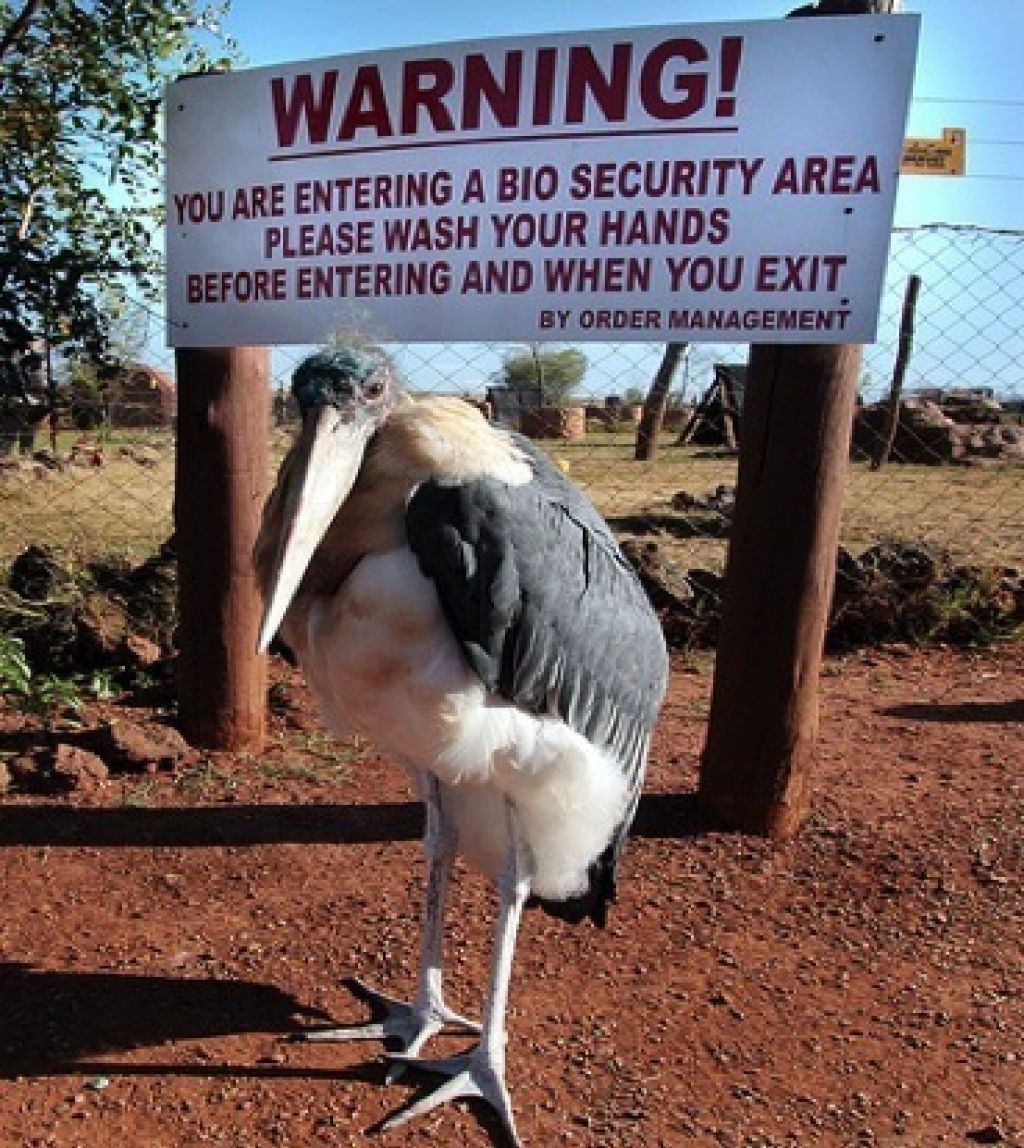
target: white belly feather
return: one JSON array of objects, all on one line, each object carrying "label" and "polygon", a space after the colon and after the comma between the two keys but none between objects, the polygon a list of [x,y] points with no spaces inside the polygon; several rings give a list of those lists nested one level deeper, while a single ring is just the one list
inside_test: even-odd
[{"label": "white belly feather", "polygon": [[465,660],[442,615],[433,584],[420,573],[415,557],[404,548],[364,558],[334,597],[317,599],[310,610],[303,666],[327,724],[337,733],[356,731],[369,737],[382,752],[412,768],[429,770],[442,782],[444,806],[458,825],[462,852],[488,875],[495,876],[507,852],[504,798],[513,802],[534,859],[533,893],[561,899],[585,891],[588,865],[603,851],[623,813],[626,798],[625,783],[619,765],[556,717],[533,718],[488,692]]}]

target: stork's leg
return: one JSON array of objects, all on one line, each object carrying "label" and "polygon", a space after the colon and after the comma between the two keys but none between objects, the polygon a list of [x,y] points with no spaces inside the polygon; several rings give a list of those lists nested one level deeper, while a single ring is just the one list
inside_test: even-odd
[{"label": "stork's leg", "polygon": [[[398,1041],[401,1053],[415,1057],[429,1038],[445,1029],[474,1033],[480,1033],[480,1025],[457,1014],[445,1004],[442,992],[443,918],[457,846],[457,831],[442,807],[438,780],[432,774],[422,774],[421,789],[426,808],[426,828],[424,842],[428,868],[425,911],[423,920],[420,963],[416,996],[410,1005],[354,980],[356,994],[371,1006],[380,1019],[362,1025],[307,1031],[302,1038],[312,1041],[337,1041],[370,1039]],[[396,1062],[389,1071],[388,1080],[398,1079],[404,1066]]]},{"label": "stork's leg", "polygon": [[511,1144],[519,1147],[509,1095],[504,1080],[506,1035],[505,1016],[515,944],[522,911],[530,889],[530,863],[529,852],[510,803],[506,803],[509,843],[508,857],[498,881],[499,909],[492,959],[490,983],[485,1006],[480,1042],[466,1053],[441,1060],[421,1060],[409,1055],[393,1056],[398,1063],[408,1063],[425,1071],[440,1074],[449,1078],[422,1098],[403,1109],[385,1123],[384,1129],[393,1128],[450,1100],[458,1098],[479,1098],[489,1103],[501,1117]]}]

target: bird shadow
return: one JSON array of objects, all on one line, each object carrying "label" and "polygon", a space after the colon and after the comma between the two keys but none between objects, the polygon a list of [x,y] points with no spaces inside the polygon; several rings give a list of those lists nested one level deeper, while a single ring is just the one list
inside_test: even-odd
[{"label": "bird shadow", "polygon": [[[78,1073],[97,1069],[89,1058],[184,1040],[253,1033],[293,1032],[302,1022],[324,1019],[327,1014],[270,985],[236,980],[179,978],[137,974],[49,971],[20,962],[0,962],[0,999],[3,1003],[3,1025],[0,1029],[0,1078],[53,1075],[69,1071]],[[119,1074],[144,1071],[139,1065],[105,1066]],[[214,1065],[195,1066],[197,1076],[217,1073]],[[181,1066],[162,1067],[163,1071],[177,1072]]]},{"label": "bird shadow", "polygon": [[[0,1029],[0,1081],[74,1074],[87,1077],[306,1080],[342,1081],[380,1086],[386,1083],[386,1062],[379,1058],[336,1069],[265,1061],[250,1063],[175,1062],[156,1060],[124,1062],[114,1058],[127,1052],[183,1041],[262,1033],[295,1041],[333,1021],[328,1013],[302,1004],[297,998],[268,984],[222,979],[196,979],[116,973],[61,972],[39,969],[22,962],[0,962],[0,999],[3,1003],[3,1025]],[[472,1113],[496,1148],[508,1143],[501,1120],[486,1105],[469,1102]],[[366,1130],[370,1135],[383,1131],[388,1120],[424,1096],[430,1087],[417,1088],[424,1074],[410,1068],[407,1079],[415,1089],[393,1112]],[[344,983],[356,1000],[366,1000],[355,981]]]},{"label": "bird shadow", "polygon": [[[422,805],[414,801],[363,805],[318,804],[300,805],[275,804],[160,808],[85,808],[55,804],[0,807],[0,846],[169,847],[205,847],[292,844],[367,844],[419,839],[424,825]],[[695,794],[645,794],[640,803],[631,833],[635,837],[676,839],[695,836],[712,828],[700,812]]]}]

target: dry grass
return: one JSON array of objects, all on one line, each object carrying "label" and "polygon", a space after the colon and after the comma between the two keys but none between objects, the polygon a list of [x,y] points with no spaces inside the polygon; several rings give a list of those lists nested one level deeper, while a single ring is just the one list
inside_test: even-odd
[{"label": "dry grass", "polygon": [[46,544],[66,555],[80,558],[121,556],[135,561],[146,557],[171,534],[174,466],[173,444],[169,435],[152,435],[103,444],[98,454],[77,450],[75,459],[55,470],[41,463],[21,462],[0,468],[0,562],[8,562],[29,544]]},{"label": "dry grass", "polygon": [[[945,551],[957,562],[1024,568],[1024,472],[1018,467],[917,466],[894,464],[875,472],[865,463],[852,463],[847,473],[841,542],[857,554],[876,542],[891,540],[914,541]],[[632,462],[632,443],[619,436],[591,436],[581,445],[559,445],[551,451],[608,517],[679,515],[672,510],[672,499],[678,490],[705,497],[720,484],[735,483],[736,460],[709,449],[668,447],[653,464]],[[709,536],[681,539],[662,531],[657,539],[681,565],[720,569],[724,563],[726,540]],[[709,524],[707,516],[692,518],[695,528]]]},{"label": "dry grass", "polygon": [[[29,543],[46,543],[77,558],[118,555],[139,560],[148,554],[172,532],[173,446],[169,436],[147,435],[104,444],[101,465],[89,465],[89,454],[78,453],[82,461],[53,471],[39,464],[5,465],[0,471],[0,562],[8,562]],[[927,467],[892,465],[876,473],[863,464],[852,464],[848,473],[842,541],[856,552],[882,539],[921,541],[946,550],[958,561],[1024,567],[1024,485],[1020,468]],[[655,463],[635,463],[628,435],[593,434],[581,444],[548,444],[556,458],[609,518],[674,516],[672,496],[681,489],[700,497],[735,481],[736,461],[706,449],[667,447]],[[711,516],[699,516],[691,522],[696,536],[681,538],[662,529],[654,535],[682,565],[721,569],[726,545]]]}]

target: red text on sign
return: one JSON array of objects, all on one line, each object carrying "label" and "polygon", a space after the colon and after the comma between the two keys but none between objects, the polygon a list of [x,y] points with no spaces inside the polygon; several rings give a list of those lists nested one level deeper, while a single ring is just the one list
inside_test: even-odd
[{"label": "red text on sign", "polygon": [[695,38],[679,36],[661,41],[644,51],[631,42],[617,42],[599,56],[589,44],[572,44],[565,47],[510,48],[494,58],[473,52],[460,59],[430,57],[407,59],[401,65],[397,85],[389,83],[376,64],[366,63],[347,73],[335,68],[270,78],[270,101],[279,148],[349,142],[368,135],[381,139],[421,134],[443,134],[479,130],[625,123],[634,104],[654,120],[673,124],[703,114],[715,119],[735,117],[743,51],[743,37],[727,36],[710,46]]}]

